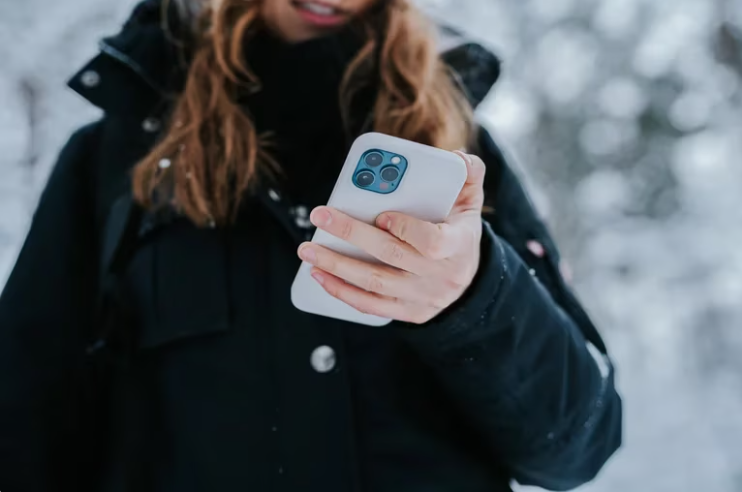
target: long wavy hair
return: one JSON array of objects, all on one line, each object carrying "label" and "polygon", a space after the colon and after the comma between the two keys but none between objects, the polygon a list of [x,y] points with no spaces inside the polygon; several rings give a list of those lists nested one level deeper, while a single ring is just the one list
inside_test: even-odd
[{"label": "long wavy hair", "polygon": [[[184,89],[177,98],[162,139],[133,170],[133,190],[135,198],[145,207],[172,206],[200,226],[228,223],[233,219],[245,193],[259,178],[275,176],[281,166],[271,156],[265,135],[259,135],[249,113],[238,105],[237,94],[260,90],[260,80],[245,62],[244,51],[252,33],[260,27],[260,0],[206,0],[199,13],[192,13],[192,50]],[[472,108],[438,55],[433,26],[408,0],[380,0],[377,5],[356,21],[365,43],[346,68],[338,95],[344,121],[348,125],[352,98],[363,85],[376,84],[376,99],[369,117],[373,124],[373,130],[449,150],[466,147],[472,135]]]}]

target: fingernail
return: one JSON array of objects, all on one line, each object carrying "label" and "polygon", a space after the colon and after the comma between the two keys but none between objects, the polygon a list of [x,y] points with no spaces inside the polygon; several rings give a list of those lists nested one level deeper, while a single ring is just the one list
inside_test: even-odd
[{"label": "fingernail", "polygon": [[308,262],[312,263],[316,262],[316,254],[312,248],[308,246],[304,246],[299,252],[300,257],[304,260]]},{"label": "fingernail", "polygon": [[380,228],[387,231],[391,229],[391,218],[387,215],[382,215],[377,219],[377,223]]},{"label": "fingernail", "polygon": [[456,153],[462,157],[467,165],[467,166],[471,166],[472,165],[472,161],[470,155],[468,154],[463,150],[456,151]]},{"label": "fingernail", "polygon": [[321,285],[325,284],[324,283],[324,276],[317,271],[313,271],[311,274],[312,277]]},{"label": "fingernail", "polygon": [[320,227],[326,226],[330,224],[332,218],[330,214],[327,210],[322,208],[318,209],[317,208],[312,211],[310,216],[310,220],[315,226]]}]

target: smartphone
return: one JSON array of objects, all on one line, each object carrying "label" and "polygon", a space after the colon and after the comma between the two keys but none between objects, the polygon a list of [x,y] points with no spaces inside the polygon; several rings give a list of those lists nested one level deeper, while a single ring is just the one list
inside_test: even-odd
[{"label": "smartphone", "polygon": [[[467,178],[467,171],[465,161],[457,154],[414,142],[378,133],[367,133],[357,138],[351,148],[327,204],[356,219],[374,225],[377,216],[386,211],[400,212],[422,220],[436,223],[443,222],[448,216]],[[310,275],[311,265],[303,261],[291,287],[291,298],[293,305],[301,311],[371,326],[382,326],[390,323],[390,319],[362,313],[328,294]],[[345,255],[373,263],[381,263],[364,251],[318,228],[311,241]]]}]

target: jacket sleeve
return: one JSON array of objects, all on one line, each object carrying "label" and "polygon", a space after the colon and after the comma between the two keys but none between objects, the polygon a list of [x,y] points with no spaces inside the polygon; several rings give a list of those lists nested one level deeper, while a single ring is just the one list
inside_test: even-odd
[{"label": "jacket sleeve", "polygon": [[87,163],[94,127],[90,126],[76,132],[63,149],[42,195],[21,253],[0,298],[0,490],[49,491],[67,482],[73,472],[68,460],[77,455],[76,414],[75,404],[79,388],[79,375],[84,363],[84,349],[94,311],[97,262],[90,183]]},{"label": "jacket sleeve", "polygon": [[[527,197],[489,136],[483,133],[480,144],[482,157],[493,174],[486,186],[487,201],[494,211],[483,223],[482,256],[479,272],[468,292],[454,306],[423,327],[402,329],[403,337],[439,375],[445,386],[481,435],[498,464],[505,464],[514,479],[525,485],[534,485],[553,490],[568,490],[591,480],[621,443],[621,401],[614,387],[613,370],[597,331],[564,282],[558,268],[558,254],[546,229],[536,215]],[[525,245],[530,240],[538,240],[545,250],[531,253]]]}]

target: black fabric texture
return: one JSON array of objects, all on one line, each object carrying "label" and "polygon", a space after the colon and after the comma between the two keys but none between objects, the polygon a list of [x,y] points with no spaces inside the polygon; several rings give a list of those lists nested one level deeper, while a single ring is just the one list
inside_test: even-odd
[{"label": "black fabric texture", "polygon": [[[182,216],[142,213],[131,226],[130,170],[157,142],[183,75],[182,57],[161,30],[162,3],[149,0],[139,6],[120,34],[106,39],[99,54],[71,79],[70,87],[105,112],[102,119],[77,131],[61,152],[39,204],[18,261],[0,297],[0,489],[4,492],[161,492],[322,490],[332,492],[507,492],[513,480],[554,490],[566,490],[592,480],[621,443],[621,407],[605,346],[592,322],[560,274],[558,249],[500,149],[485,130],[479,129],[476,150],[487,166],[481,268],[466,295],[422,327],[396,322],[381,329],[300,313],[290,302],[290,287],[299,265],[295,249],[312,231],[301,214],[327,199],[352,137],[343,127],[336,95],[344,68],[359,46],[352,30],[291,47],[263,32],[249,41],[248,58],[264,87],[239,99],[262,132],[271,132],[284,174],[277,182],[265,181],[248,196],[234,225],[199,229]],[[105,403],[96,415],[89,402],[90,355],[105,330],[98,315],[101,296],[110,290],[110,271],[116,272],[115,302],[125,314],[113,317],[127,344],[124,363],[105,375]],[[473,105],[481,102],[499,74],[499,61],[485,50],[472,44],[446,58]],[[316,371],[311,356],[322,346],[333,348],[335,365],[327,372]],[[365,121],[374,98],[370,90],[354,109],[354,120]],[[531,239],[543,244],[545,255],[534,255],[525,245]],[[84,72],[98,73],[100,84],[84,84]],[[602,358],[592,355],[590,343],[603,352]]]}]

